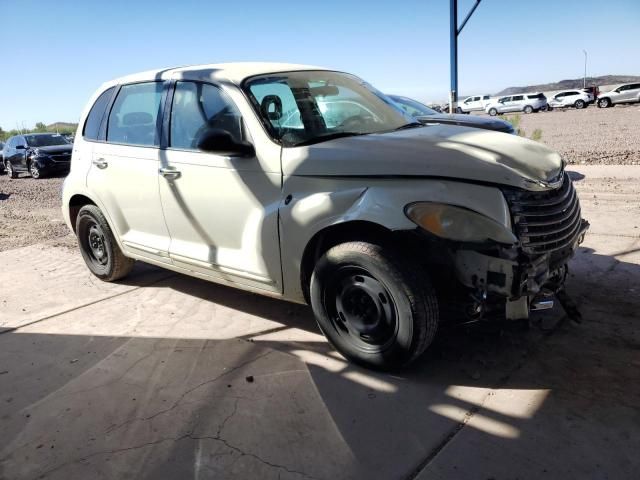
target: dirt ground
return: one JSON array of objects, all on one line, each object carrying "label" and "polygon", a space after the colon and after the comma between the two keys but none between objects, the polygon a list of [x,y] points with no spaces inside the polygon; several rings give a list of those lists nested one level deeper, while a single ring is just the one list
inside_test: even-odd
[{"label": "dirt ground", "polygon": [[542,131],[541,141],[560,153],[571,164],[613,164],[640,165],[640,108],[637,104],[603,109],[591,106],[584,110],[568,109],[556,109],[551,112],[543,112],[527,115],[521,114],[520,128],[524,129],[526,137],[530,137],[537,128]]},{"label": "dirt ground", "polygon": [[74,245],[74,240],[63,220],[60,206],[61,202],[61,190],[64,179],[59,177],[35,180],[23,174],[17,179],[11,180],[5,175],[0,175],[0,251],[7,250],[46,241]]}]

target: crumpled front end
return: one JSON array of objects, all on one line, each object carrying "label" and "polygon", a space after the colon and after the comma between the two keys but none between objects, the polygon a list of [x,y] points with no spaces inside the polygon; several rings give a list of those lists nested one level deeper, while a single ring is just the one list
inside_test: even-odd
[{"label": "crumpled front end", "polygon": [[503,188],[502,191],[511,212],[512,228],[519,242],[511,246],[495,245],[479,248],[465,245],[450,249],[457,279],[466,287],[472,290],[476,303],[471,310],[480,315],[492,298],[506,300],[505,314],[508,319],[528,319],[529,311],[552,306],[544,299],[562,289],[567,273],[567,263],[583,239],[590,224],[581,217],[580,206],[576,191],[567,173],[563,173],[554,188],[535,192],[513,188]]}]

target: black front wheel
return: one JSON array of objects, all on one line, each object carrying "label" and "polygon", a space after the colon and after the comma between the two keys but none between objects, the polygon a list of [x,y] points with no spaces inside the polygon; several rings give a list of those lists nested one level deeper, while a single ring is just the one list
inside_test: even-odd
[{"label": "black front wheel", "polygon": [[76,222],[76,233],[83,258],[93,274],[102,280],[110,282],[123,278],[130,272],[135,261],[124,256],[117,243],[104,215],[96,205],[85,205],[80,209]]},{"label": "black front wheel", "polygon": [[318,325],[332,345],[345,357],[359,364],[380,369],[393,369],[407,365],[423,353],[433,339],[438,326],[438,309],[436,296],[425,273],[419,268],[411,264],[391,248],[364,242],[350,242],[335,246],[325,253],[317,263],[311,278],[311,302]]}]

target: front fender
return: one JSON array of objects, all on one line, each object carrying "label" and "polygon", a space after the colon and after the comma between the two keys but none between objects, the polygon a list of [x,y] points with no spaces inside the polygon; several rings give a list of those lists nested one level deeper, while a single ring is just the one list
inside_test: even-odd
[{"label": "front fender", "polygon": [[425,201],[444,203],[468,208],[491,218],[511,229],[511,223],[508,207],[500,190],[494,187],[439,179],[380,177],[369,178],[289,176],[284,178],[284,197],[291,195],[291,201],[282,205],[279,214],[284,294],[290,300],[304,302],[303,287],[300,283],[301,264],[305,249],[314,236],[325,229],[347,222],[362,221],[373,223],[392,231],[413,230],[417,226],[403,214],[405,206],[412,202]]}]

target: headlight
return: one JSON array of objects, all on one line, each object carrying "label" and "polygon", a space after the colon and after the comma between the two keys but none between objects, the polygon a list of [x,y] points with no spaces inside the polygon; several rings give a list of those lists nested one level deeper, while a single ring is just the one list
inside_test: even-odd
[{"label": "headlight", "polygon": [[431,233],[439,237],[451,240],[465,242],[482,242],[488,240],[509,244],[517,243],[517,239],[513,233],[503,225],[492,219],[474,211],[465,208],[442,204],[426,202],[409,204],[405,209],[406,215],[416,224]]}]

